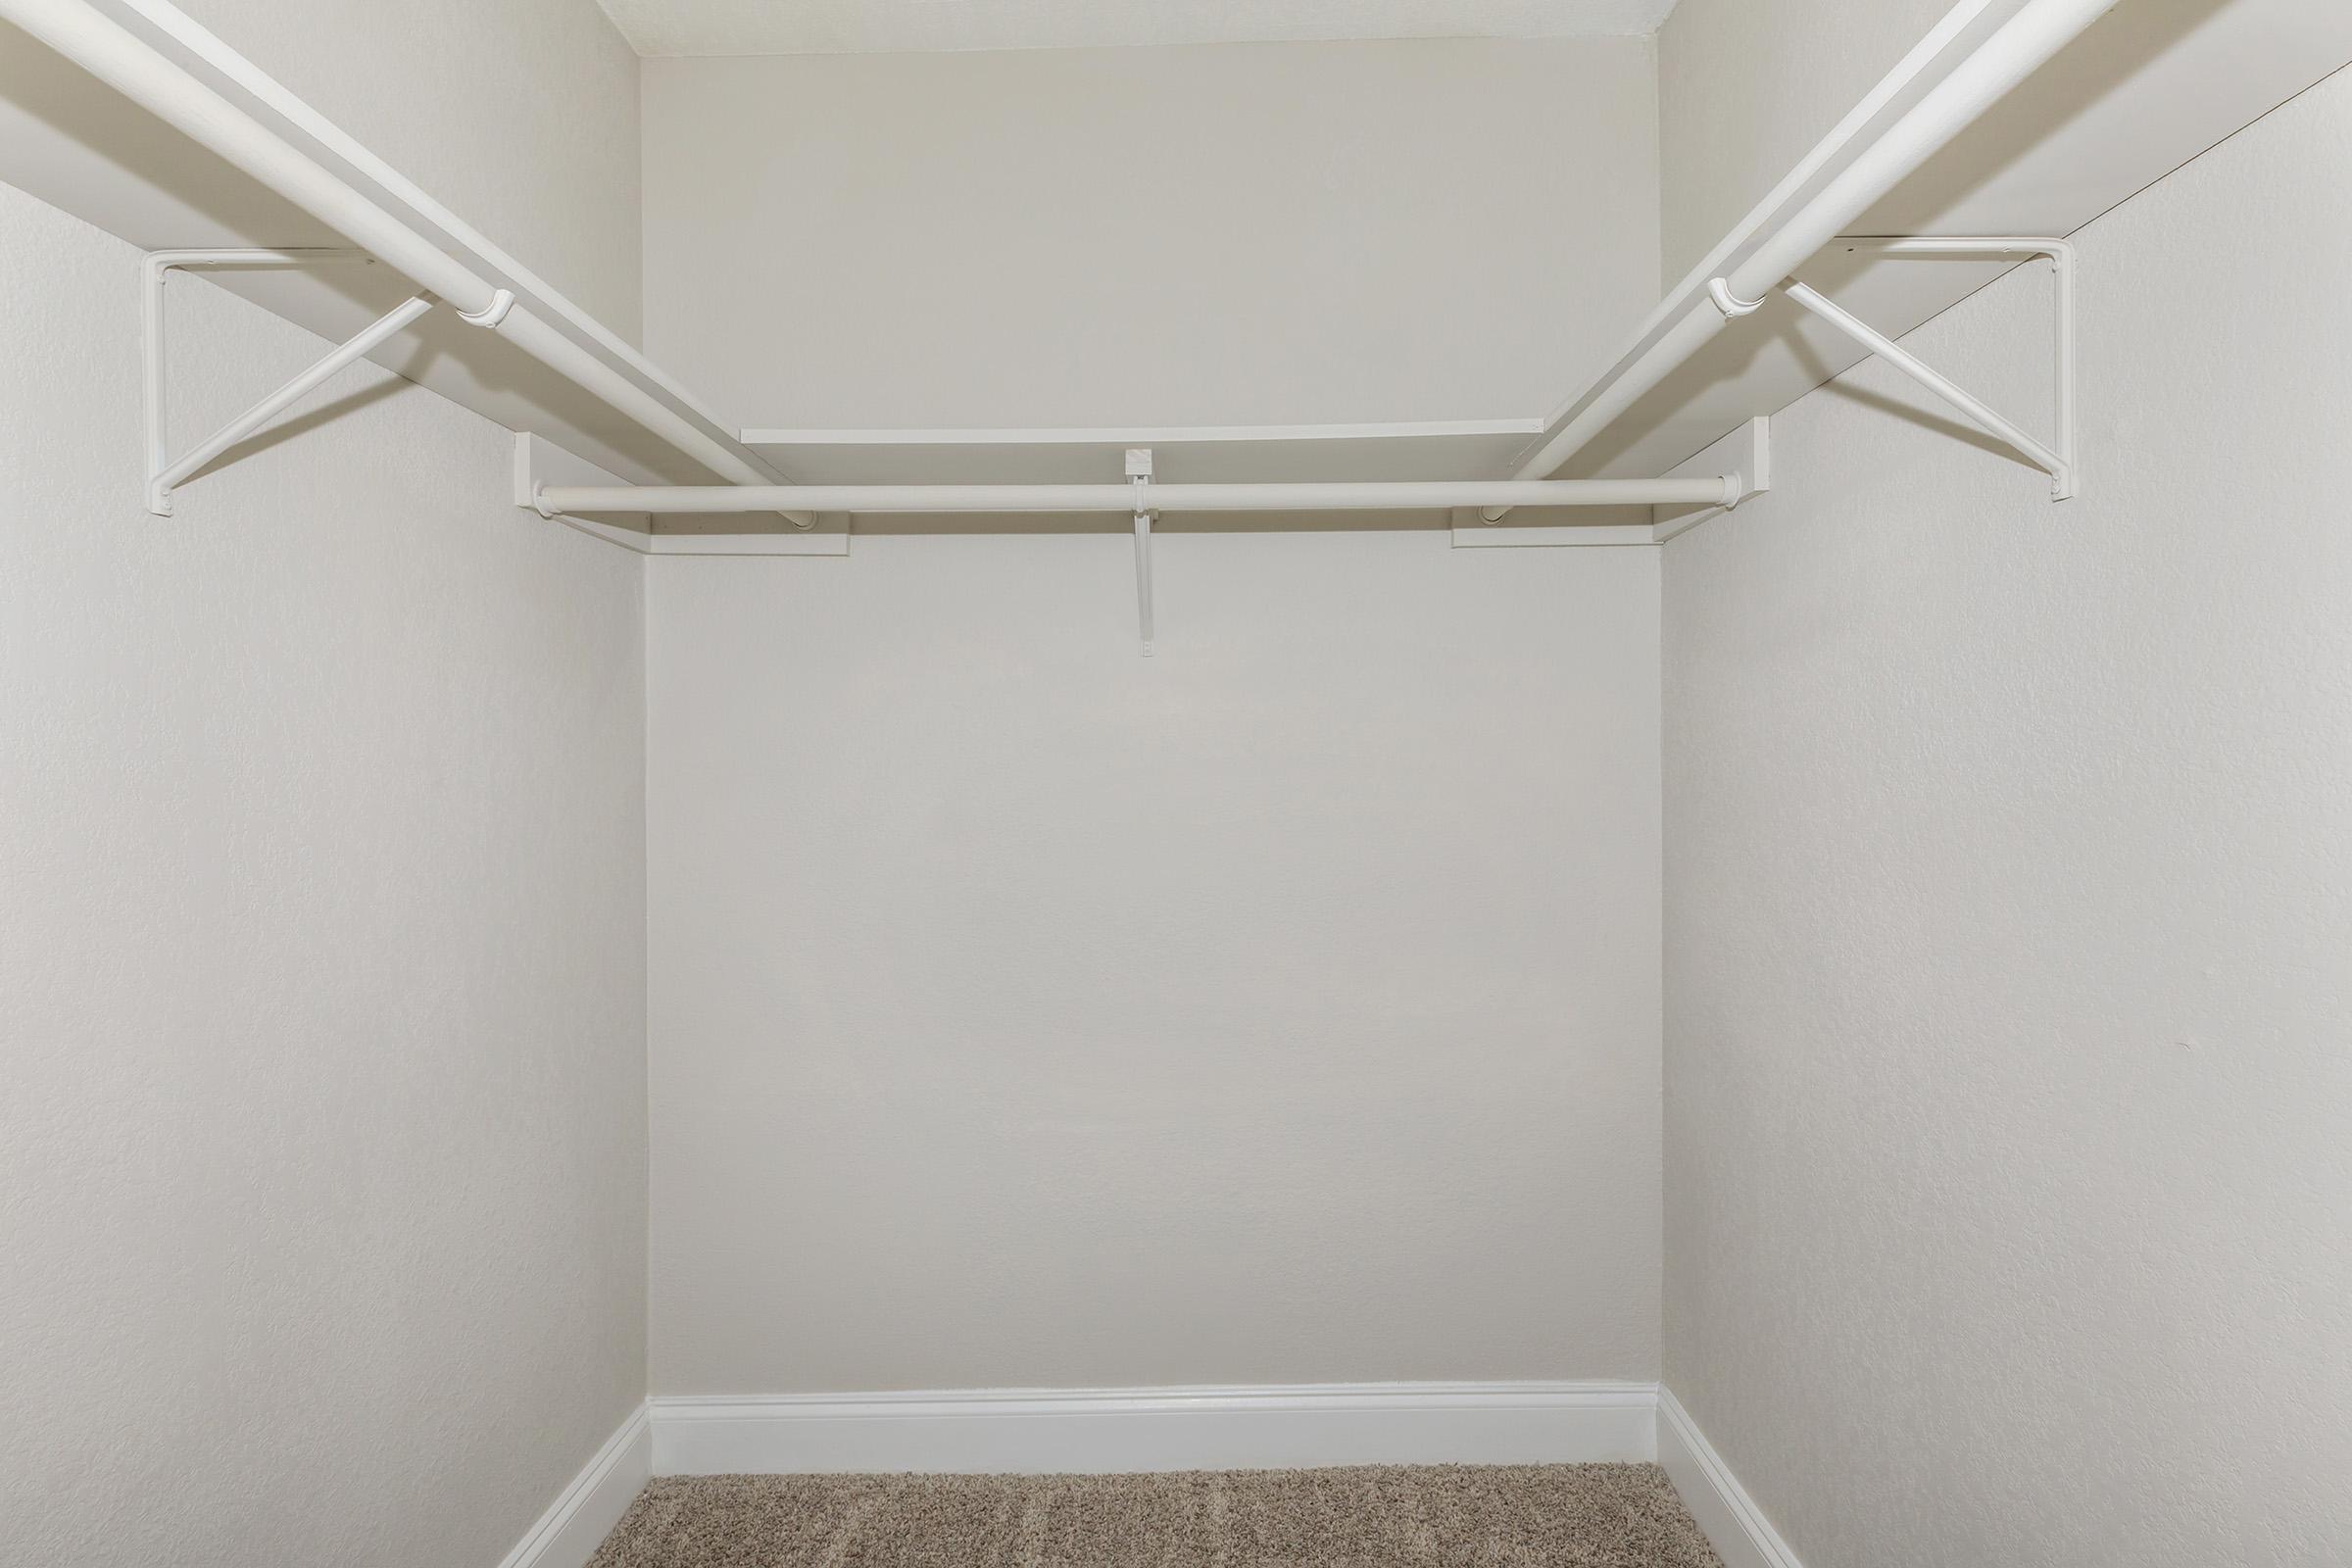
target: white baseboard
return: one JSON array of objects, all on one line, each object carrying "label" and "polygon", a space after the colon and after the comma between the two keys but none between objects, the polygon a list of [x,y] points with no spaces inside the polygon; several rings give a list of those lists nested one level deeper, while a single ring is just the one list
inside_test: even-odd
[{"label": "white baseboard", "polygon": [[656,1397],[630,1415],[506,1558],[500,1568],[583,1568],[652,1474],[930,1472],[1097,1473],[1402,1463],[1659,1462],[1728,1568],[1803,1568],[1670,1390],[1632,1382],[1521,1382],[1105,1390],[961,1391],[758,1396]]},{"label": "white baseboard", "polygon": [[618,1429],[508,1555],[501,1568],[583,1568],[652,1475],[652,1432],[645,1406],[639,1406]]},{"label": "white baseboard", "polygon": [[1656,1385],[1631,1382],[1524,1382],[1103,1390],[1018,1390],[721,1397],[657,1397],[650,1400],[654,1474],[901,1472],[970,1473],[1105,1473],[1392,1463],[1494,1463],[1649,1461],[1656,1453]]},{"label": "white baseboard", "polygon": [[1727,1568],[1803,1568],[1797,1558],[1670,1391],[1661,1388],[1658,1396],[1658,1460]]}]

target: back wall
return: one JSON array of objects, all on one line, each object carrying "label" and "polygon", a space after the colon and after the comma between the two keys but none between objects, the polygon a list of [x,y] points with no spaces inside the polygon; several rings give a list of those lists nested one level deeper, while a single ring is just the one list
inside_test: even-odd
[{"label": "back wall", "polygon": [[649,564],[653,1392],[665,1394],[1655,1375],[1658,1328],[1658,584],[1654,550],[1450,550],[1442,531],[1176,532],[1158,541],[1159,653],[1137,656],[1128,541],[1108,534],[862,536],[848,559],[653,558]]},{"label": "back wall", "polygon": [[1649,38],[1441,40],[953,54],[654,60],[644,62],[647,343],[655,359],[749,426],[1042,426],[1357,422],[1540,416],[1597,374],[1658,296],[1657,86]]},{"label": "back wall", "polygon": [[[1658,1351],[1658,583],[1652,550],[1452,550],[1437,516],[1164,524],[1157,548],[1158,656],[1139,659],[1126,521],[859,524],[848,558],[648,561],[653,1386],[657,1394],[1654,1375]],[[747,423],[1003,424],[1435,418],[1534,412],[1591,372],[1656,294],[1655,116],[1646,40],[1497,45],[1454,42],[647,63],[649,349]]]}]

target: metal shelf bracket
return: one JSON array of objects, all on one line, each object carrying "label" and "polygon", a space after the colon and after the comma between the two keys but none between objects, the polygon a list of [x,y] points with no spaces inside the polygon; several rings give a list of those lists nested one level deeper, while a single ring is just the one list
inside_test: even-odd
[{"label": "metal shelf bracket", "polygon": [[144,405],[147,461],[146,509],[156,516],[172,515],[173,489],[241,441],[259,430],[292,404],[431,309],[437,302],[430,294],[417,294],[381,317],[174,460],[169,452],[165,295],[170,273],[180,269],[287,269],[338,264],[370,265],[373,259],[359,251],[334,249],[161,250],[145,255],[142,276]]},{"label": "metal shelf bracket", "polygon": [[2079,486],[2076,417],[2074,317],[2074,247],[2064,239],[2024,236],[1924,236],[1891,238],[1846,237],[1835,242],[1840,248],[1893,258],[1995,257],[2047,258],[2053,270],[2053,441],[2047,444],[2023,429],[1892,340],[1800,281],[1789,279],[1782,288],[1788,298],[1893,367],[1984,432],[1990,435],[2050,475],[2053,502],[2072,498]]}]

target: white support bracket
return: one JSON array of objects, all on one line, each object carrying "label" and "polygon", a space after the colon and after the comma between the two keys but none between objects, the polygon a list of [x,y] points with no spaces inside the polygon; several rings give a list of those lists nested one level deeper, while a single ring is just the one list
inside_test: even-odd
[{"label": "white support bracket", "polygon": [[1152,449],[1126,449],[1124,471],[1134,490],[1134,536],[1141,656],[1151,658],[1154,650],[1154,614],[1151,557],[1152,525],[1156,514],[1149,500],[1153,474],[1153,455]]},{"label": "white support bracket", "polygon": [[1669,477],[1725,472],[1738,474],[1740,482],[1737,492],[1723,504],[1711,506],[1660,506],[1652,509],[1653,523],[1648,532],[1653,543],[1661,545],[1771,489],[1772,475],[1770,418],[1756,416],[1670,471]]},{"label": "white support bracket", "polygon": [[1782,286],[1789,299],[1887,363],[1967,419],[2050,475],[2053,502],[2067,500],[2077,493],[2079,478],[2075,406],[2074,248],[2067,240],[2034,236],[1921,236],[1913,237],[1846,237],[1835,242],[1844,249],[1894,258],[2010,257],[2048,259],[2053,270],[2053,442],[2045,444],[1876,329],[1800,281],[1791,279]]},{"label": "white support bracket", "polygon": [[145,503],[152,515],[172,515],[172,490],[302,397],[431,308],[430,296],[416,296],[331,351],[308,369],[251,407],[175,461],[170,455],[168,443],[168,362],[166,350],[166,286],[172,270],[206,269],[281,270],[325,265],[372,265],[372,258],[353,249],[179,249],[147,253],[142,272],[143,396],[147,458]]}]

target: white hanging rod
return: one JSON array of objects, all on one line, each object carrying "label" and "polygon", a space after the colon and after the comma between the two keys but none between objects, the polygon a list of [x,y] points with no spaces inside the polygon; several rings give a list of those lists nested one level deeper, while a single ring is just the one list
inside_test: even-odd
[{"label": "white hanging rod", "polygon": [[[498,330],[527,354],[710,470],[739,484],[771,485],[780,475],[739,444],[713,434],[526,307],[515,304],[513,290],[481,276],[421,232],[90,4],[88,0],[0,0],[0,19],[12,23],[452,306],[472,323]],[[793,523],[808,528],[814,518],[795,514]]]},{"label": "white hanging rod", "polygon": [[1744,490],[1740,475],[1729,475],[1644,480],[1175,483],[632,487],[541,486],[533,493],[537,509],[545,515],[579,514],[718,514],[795,510],[858,514],[996,514],[1180,512],[1257,512],[1424,510],[1492,507],[1735,505]]},{"label": "white hanging rod", "polygon": [[[1681,315],[1662,326],[1654,320],[1642,343],[1563,412],[1566,422],[1514,468],[1515,479],[1538,479],[1555,472],[1737,318],[1759,308],[1767,295],[2005,95],[2111,9],[2120,0],[2028,0],[2020,9],[1803,204],[1764,236],[1740,263],[1708,281],[1704,294],[1685,302]],[[1876,109],[1876,94],[1847,121],[1850,125]],[[1981,4],[1946,21],[1946,28],[1983,9]],[[1842,125],[1829,138],[1833,145],[1850,132]],[[1488,521],[1500,517],[1507,509],[1489,509]]]}]

